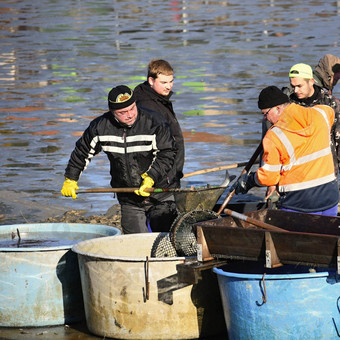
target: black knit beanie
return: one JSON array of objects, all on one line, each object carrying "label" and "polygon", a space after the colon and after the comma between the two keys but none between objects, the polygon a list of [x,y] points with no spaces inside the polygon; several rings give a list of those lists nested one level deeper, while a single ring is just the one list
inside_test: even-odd
[{"label": "black knit beanie", "polygon": [[287,95],[283,93],[280,89],[275,86],[269,86],[265,88],[260,92],[260,93],[258,101],[258,105],[259,109],[263,109],[275,107],[275,106],[289,102],[289,99]]},{"label": "black knit beanie", "polygon": [[112,88],[108,95],[108,105],[110,110],[117,110],[122,109],[131,105],[135,102],[135,98],[134,93],[130,88],[124,85],[119,85],[118,87]]}]

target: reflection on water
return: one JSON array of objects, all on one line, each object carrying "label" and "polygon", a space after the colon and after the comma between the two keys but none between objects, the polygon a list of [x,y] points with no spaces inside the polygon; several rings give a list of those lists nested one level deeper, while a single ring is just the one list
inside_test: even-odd
[{"label": "reflection on water", "polygon": [[[49,204],[64,205],[68,208],[81,208],[104,212],[114,201],[110,195],[81,196],[76,200],[59,197],[65,167],[76,140],[92,119],[107,110],[106,95],[112,87],[119,84],[137,85],[145,79],[147,63],[154,57],[167,59],[175,68],[174,107],[185,134],[186,150],[185,172],[248,160],[260,142],[261,120],[257,107],[257,95],[263,87],[272,84],[286,86],[288,69],[296,62],[305,62],[314,66],[325,53],[339,55],[339,2],[288,0],[203,1],[193,0],[180,1],[142,0],[89,1],[47,0],[32,2],[14,0],[9,3],[2,1],[0,23],[0,76],[1,84],[0,129],[1,173],[2,189],[32,192],[32,200],[43,200]],[[78,182],[81,188],[109,186],[108,166],[105,155],[98,155]],[[184,184],[219,184],[224,173],[210,173],[187,179]],[[234,169],[231,173],[239,174],[241,169]],[[340,92],[336,87],[335,95]]]},{"label": "reflection on water", "polygon": [[100,237],[104,235],[92,233],[78,232],[39,232],[19,233],[19,230],[17,236],[13,232],[6,234],[1,234],[0,241],[0,248],[37,248],[60,247],[70,247],[75,244],[88,239]]}]

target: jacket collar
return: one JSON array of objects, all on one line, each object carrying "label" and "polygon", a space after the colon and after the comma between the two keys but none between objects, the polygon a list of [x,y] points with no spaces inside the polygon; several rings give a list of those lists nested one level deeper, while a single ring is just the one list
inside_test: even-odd
[{"label": "jacket collar", "polygon": [[145,81],[143,84],[143,89],[148,92],[155,98],[159,99],[159,100],[168,102],[173,94],[173,91],[170,91],[169,95],[165,96],[159,94],[152,88],[148,82],[149,81]]}]

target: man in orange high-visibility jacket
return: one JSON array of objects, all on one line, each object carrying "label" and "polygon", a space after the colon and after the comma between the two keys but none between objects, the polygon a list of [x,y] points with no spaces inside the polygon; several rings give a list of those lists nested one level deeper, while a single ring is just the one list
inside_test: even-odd
[{"label": "man in orange high-visibility jacket", "polygon": [[289,102],[288,96],[275,86],[269,86],[260,92],[258,106],[265,118],[274,125],[266,133],[263,139],[263,165],[255,172],[243,175],[235,185],[235,193],[245,193],[254,186],[276,186],[280,196],[278,207],[284,210],[333,216],[337,216],[339,196],[338,182],[335,176],[332,154],[330,146],[330,130],[334,120],[334,111],[331,107],[324,105],[317,105],[313,107],[305,107]]}]

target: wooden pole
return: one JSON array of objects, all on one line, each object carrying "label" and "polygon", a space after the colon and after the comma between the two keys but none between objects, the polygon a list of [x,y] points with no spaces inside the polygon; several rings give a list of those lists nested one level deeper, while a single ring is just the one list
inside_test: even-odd
[{"label": "wooden pole", "polygon": [[247,222],[254,225],[259,227],[270,231],[274,231],[289,232],[289,231],[269,224],[264,222],[250,217],[240,213],[233,211],[229,209],[224,209],[224,213],[228,215],[239,219]]},{"label": "wooden pole", "polygon": [[199,170],[192,172],[184,174],[183,177],[184,178],[197,175],[203,174],[211,172],[214,172],[222,170],[226,170],[236,168],[243,166],[244,166],[248,163],[246,162],[238,162],[240,163],[235,163],[233,164],[210,168]]},{"label": "wooden pole", "polygon": [[[211,186],[213,187],[196,188],[190,189],[192,188],[183,188],[185,189],[177,188],[150,188],[144,190],[147,192],[153,193],[172,192],[192,192],[209,191],[218,189],[225,188],[224,186]],[[99,188],[85,189],[77,190],[76,193],[128,193],[132,193],[136,190],[139,190],[139,187],[133,188],[129,187],[131,188]]]}]

